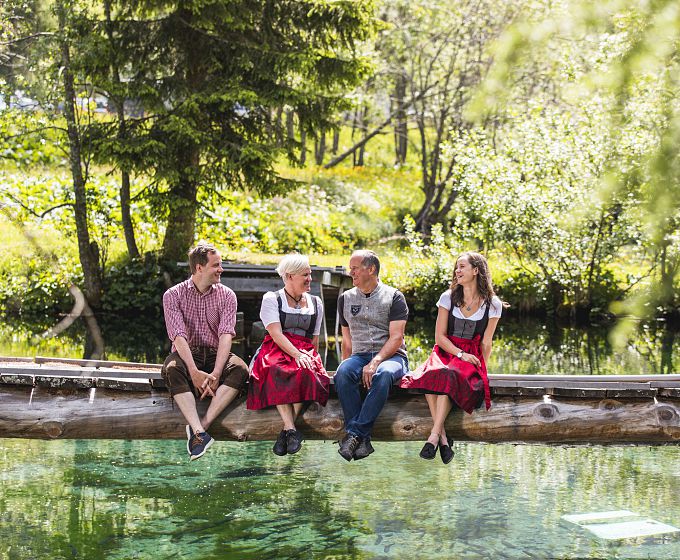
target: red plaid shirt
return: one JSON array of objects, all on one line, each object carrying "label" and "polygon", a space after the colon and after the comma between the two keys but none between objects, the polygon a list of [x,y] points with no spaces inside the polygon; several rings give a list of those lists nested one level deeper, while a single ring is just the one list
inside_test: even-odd
[{"label": "red plaid shirt", "polygon": [[229,288],[221,284],[213,284],[207,292],[202,295],[196,288],[191,278],[172,287],[165,292],[163,298],[164,314],[168,336],[173,343],[172,352],[176,350],[174,341],[177,336],[181,336],[185,338],[191,348],[202,347],[218,348],[220,334],[227,334],[235,335],[237,300],[235,293]]}]

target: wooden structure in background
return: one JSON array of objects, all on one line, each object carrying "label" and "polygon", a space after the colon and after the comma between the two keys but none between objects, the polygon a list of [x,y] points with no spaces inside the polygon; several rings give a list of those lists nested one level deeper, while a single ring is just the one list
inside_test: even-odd
[{"label": "wooden structure in background", "polygon": [[[223,271],[221,282],[232,289],[236,293],[238,300],[238,310],[244,312],[246,335],[250,334],[250,328],[253,321],[259,320],[259,314],[262,297],[267,291],[275,291],[283,288],[283,283],[273,265],[263,265],[241,264],[222,262]],[[335,334],[337,339],[338,330],[337,315],[337,299],[340,293],[352,287],[352,280],[346,273],[344,267],[337,267],[333,268],[312,266],[312,284],[310,293],[320,297],[325,308],[324,321],[320,335],[320,345],[327,346],[328,330]],[[260,344],[258,340],[256,346]]]},{"label": "wooden structure in background", "polygon": [[[495,442],[537,442],[557,444],[680,444],[680,375],[583,376],[517,375],[491,375],[492,410],[479,409],[469,416],[458,409],[447,420],[447,433],[456,440]],[[0,437],[45,438],[170,439],[184,438],[184,423],[178,409],[174,408],[160,376],[158,365],[40,358],[0,358]],[[374,440],[425,440],[429,433],[431,421],[424,397],[395,390],[374,428]],[[276,410],[247,411],[242,398],[227,409],[210,430],[215,439],[252,440],[274,440],[281,427]],[[325,409],[313,403],[302,414],[298,425],[308,439],[336,440],[343,435],[342,411],[336,398],[332,398]]]}]

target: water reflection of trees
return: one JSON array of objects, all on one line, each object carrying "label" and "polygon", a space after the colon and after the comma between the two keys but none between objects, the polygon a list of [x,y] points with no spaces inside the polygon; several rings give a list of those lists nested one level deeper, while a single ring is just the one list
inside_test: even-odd
[{"label": "water reflection of trees", "polygon": [[[155,558],[294,558],[325,553],[346,558],[361,557],[350,542],[357,532],[348,513],[332,514],[327,495],[309,472],[272,459],[267,445],[236,444],[213,450],[211,463],[188,463],[182,452],[183,442],[116,442],[106,441],[46,442],[30,441],[25,447],[18,441],[1,440],[7,475],[0,480],[0,518],[11,521],[11,526],[30,528],[30,540],[20,531],[0,530],[0,557],[12,556],[11,551],[24,551],[16,557]],[[40,476],[30,476],[31,470],[41,472]],[[34,469],[41,462],[44,468]]]},{"label": "water reflection of trees", "polygon": [[[335,445],[308,441],[300,454],[282,459],[272,456],[268,444],[221,443],[203,460],[190,464],[182,454],[183,442],[40,441],[0,440],[0,458],[3,462],[0,490],[0,557],[184,558],[421,557],[426,550],[438,551],[433,557],[525,558],[529,552],[537,557],[631,557],[628,542],[607,546],[559,520],[562,514],[624,509],[677,525],[680,459],[677,447],[549,447],[545,446],[462,444],[456,446],[456,458],[449,468],[417,458],[420,443],[375,443],[377,451],[368,461],[346,464],[338,458]],[[672,558],[680,556],[680,541],[661,549],[640,549],[633,555]]]},{"label": "water reflection of trees", "polygon": [[[508,318],[499,323],[489,366],[490,373],[543,374],[613,374],[672,373],[677,371],[678,351],[675,346],[677,331],[667,328],[664,323],[643,323],[624,351],[615,351],[608,340],[609,326],[578,327],[558,324],[551,320],[522,319]],[[409,326],[407,343],[411,356],[412,368],[423,361],[432,349],[434,325],[421,321],[414,321]]]}]

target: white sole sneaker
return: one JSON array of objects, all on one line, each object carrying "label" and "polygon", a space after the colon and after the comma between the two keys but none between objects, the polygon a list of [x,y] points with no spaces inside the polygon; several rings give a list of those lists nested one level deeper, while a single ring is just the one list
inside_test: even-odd
[{"label": "white sole sneaker", "polygon": [[192,461],[197,459],[203,456],[210,447],[211,447],[215,440],[211,436],[211,438],[205,446],[203,450],[200,454],[196,455],[190,455],[190,460]]}]

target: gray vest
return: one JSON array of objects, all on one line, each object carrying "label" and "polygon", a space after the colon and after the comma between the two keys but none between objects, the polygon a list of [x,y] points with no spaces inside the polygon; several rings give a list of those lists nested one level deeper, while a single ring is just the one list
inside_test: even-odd
[{"label": "gray vest", "polygon": [[281,327],[283,332],[287,332],[312,339],[314,335],[314,330],[317,322],[318,310],[317,297],[312,295],[313,309],[312,315],[299,313],[287,313],[283,311],[282,298],[281,294],[277,291],[276,295],[278,304],[279,315]]},{"label": "gray vest", "polygon": [[[356,287],[344,292],[343,297],[344,304],[343,309],[344,318],[348,323],[352,341],[352,353],[377,353],[389,339],[389,314],[396,289],[379,283],[376,289],[367,297]],[[407,357],[406,347],[403,340],[401,346],[396,353]]]}]

